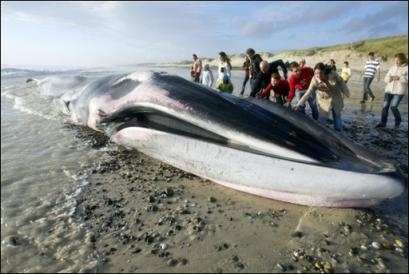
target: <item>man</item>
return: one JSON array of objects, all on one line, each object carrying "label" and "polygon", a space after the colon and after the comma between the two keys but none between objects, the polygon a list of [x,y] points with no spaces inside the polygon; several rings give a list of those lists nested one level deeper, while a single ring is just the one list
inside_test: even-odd
[{"label": "man", "polygon": [[202,68],[202,64],[200,59],[198,58],[196,54],[193,54],[193,63],[191,69],[191,75],[192,81],[200,83],[200,77]]},{"label": "man", "polygon": [[262,62],[261,60],[259,67],[259,71],[255,76],[253,80],[253,85],[252,83],[250,97],[255,97],[257,93],[258,93],[263,89],[267,87],[270,82],[272,72],[270,72],[270,67],[268,62],[264,60]]},{"label": "man", "polygon": [[[290,67],[291,75],[289,79],[289,83],[290,89],[287,103],[284,104],[284,106],[291,106],[292,101],[295,96],[296,98],[296,104],[304,94],[309,87],[312,79],[314,75],[313,69],[307,66],[300,68],[298,62],[291,62]],[[309,104],[311,109],[313,118],[316,120],[319,118],[318,108],[316,104],[316,97],[314,92],[308,99]],[[305,106],[300,106],[299,111],[305,114]]]},{"label": "man", "polygon": [[260,64],[262,60],[262,59],[259,54],[256,54],[254,49],[250,48],[249,47],[246,51],[246,56],[250,61],[249,76],[250,80],[250,84],[251,90],[254,83],[254,80],[257,75],[260,71]]},{"label": "man", "polygon": [[269,64],[267,61],[261,61],[260,64],[260,70],[257,75],[255,75],[250,95],[251,97],[255,97],[257,93],[259,93],[262,89],[266,88],[269,83],[270,83],[271,76],[274,72],[275,73],[279,75],[278,69],[279,65],[282,69],[284,76],[285,79],[287,79],[287,70],[283,61],[281,60],[277,60]]},{"label": "man", "polygon": [[376,74],[377,80],[379,83],[380,79],[380,64],[378,60],[375,60],[375,56],[374,52],[369,52],[368,55],[368,59],[365,64],[363,75],[363,90],[364,88],[363,96],[363,100],[360,102],[364,104],[368,99],[368,94],[370,97],[370,102],[372,103],[375,98],[375,97],[370,87],[371,84]]}]

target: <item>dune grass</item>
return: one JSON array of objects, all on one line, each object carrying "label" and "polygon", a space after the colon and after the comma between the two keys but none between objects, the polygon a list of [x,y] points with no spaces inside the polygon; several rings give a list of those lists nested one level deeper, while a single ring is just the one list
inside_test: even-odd
[{"label": "dune grass", "polygon": [[311,48],[303,50],[296,50],[295,53],[303,53],[307,56],[312,56],[319,53],[344,50],[352,50],[357,52],[365,56],[369,52],[374,52],[376,56],[382,57],[384,59],[393,58],[395,54],[400,52],[408,54],[408,35],[402,35],[400,36],[393,36],[376,39],[365,40],[361,40],[346,44],[341,44],[325,47],[319,47]]},{"label": "dune grass", "polygon": [[[371,51],[375,53],[375,55],[385,61],[393,58],[395,54],[401,52],[407,55],[408,53],[408,35],[402,35],[398,36],[391,36],[374,39],[360,40],[349,43],[335,45],[324,47],[317,47],[302,49],[289,50],[278,52],[274,54],[264,51],[258,53],[269,57],[278,54],[284,54],[288,56],[308,56],[313,57],[314,55],[339,51],[350,50],[356,52],[360,56],[364,57]],[[239,54],[235,54],[228,56],[231,58],[238,56],[244,58],[244,53]],[[189,64],[193,61],[188,60],[184,60],[178,63],[181,64]],[[209,58],[201,58],[209,62],[214,59]]]}]

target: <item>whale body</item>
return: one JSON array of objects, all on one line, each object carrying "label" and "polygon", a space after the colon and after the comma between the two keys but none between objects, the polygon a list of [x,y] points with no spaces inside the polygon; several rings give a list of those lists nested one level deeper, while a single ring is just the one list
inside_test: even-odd
[{"label": "whale body", "polygon": [[155,72],[137,73],[108,77],[93,83],[89,83],[75,99],[67,104],[73,122],[80,123],[107,134],[115,142],[138,151],[183,170],[231,188],[269,198],[303,205],[333,207],[367,207],[375,205],[384,200],[394,198],[403,192],[404,186],[398,170],[394,165],[348,139],[321,125],[301,114],[268,101],[251,98],[247,99],[238,98],[189,81],[178,76]]}]

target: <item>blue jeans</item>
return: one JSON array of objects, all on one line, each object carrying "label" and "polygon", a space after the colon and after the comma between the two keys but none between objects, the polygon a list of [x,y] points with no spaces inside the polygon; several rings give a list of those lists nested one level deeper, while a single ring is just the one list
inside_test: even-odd
[{"label": "blue jeans", "polygon": [[[332,113],[334,124],[334,129],[339,132],[341,133],[343,132],[342,123],[341,114],[337,115],[334,110],[335,109],[332,109]],[[319,117],[318,121],[321,123],[325,125],[327,122],[327,118],[325,117]]]},{"label": "blue jeans", "polygon": [[[313,92],[307,101],[311,109],[313,118],[316,120],[319,118],[319,114],[316,102],[316,94],[317,93]],[[306,91],[306,90],[296,90],[295,95],[297,103],[305,93]],[[304,115],[306,114],[305,109],[306,108],[305,105],[299,107],[299,112],[303,113]]]},{"label": "blue jeans", "polygon": [[363,101],[367,101],[368,99],[368,95],[372,98],[374,98],[375,97],[370,87],[371,84],[373,80],[373,78],[368,77],[364,77],[363,80],[363,87],[364,91],[363,96]]},{"label": "blue jeans", "polygon": [[395,94],[385,93],[381,118],[382,125],[386,125],[388,116],[389,108],[389,106],[395,118],[395,126],[399,126],[401,122],[401,116],[399,111],[398,108],[400,102],[404,96],[405,95],[399,95]]}]

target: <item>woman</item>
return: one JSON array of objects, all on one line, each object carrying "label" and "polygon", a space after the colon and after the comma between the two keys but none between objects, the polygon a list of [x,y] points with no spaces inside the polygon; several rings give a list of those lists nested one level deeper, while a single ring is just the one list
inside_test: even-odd
[{"label": "woman", "polygon": [[384,79],[387,84],[385,88],[385,93],[382,112],[381,121],[376,127],[385,127],[387,123],[389,106],[395,118],[395,128],[399,128],[401,121],[401,117],[400,113],[398,109],[399,104],[402,99],[407,91],[408,85],[408,68],[407,59],[406,55],[402,53],[395,54],[394,64],[389,70]]},{"label": "woman", "polygon": [[227,74],[230,79],[231,75],[231,70],[232,68],[229,57],[227,56],[225,52],[223,52],[223,51],[219,53],[219,57],[218,74],[218,79],[222,81],[223,79],[224,74]]},{"label": "woman", "polygon": [[309,97],[316,91],[316,96],[319,112],[319,121],[325,124],[328,118],[330,113],[332,113],[334,124],[334,129],[342,134],[342,125],[341,112],[343,108],[343,96],[349,97],[350,93],[348,88],[345,83],[338,74],[329,67],[324,65],[323,63],[317,63],[314,69],[314,76],[307,91],[300,99],[296,106],[297,111],[302,106],[304,106]]}]

